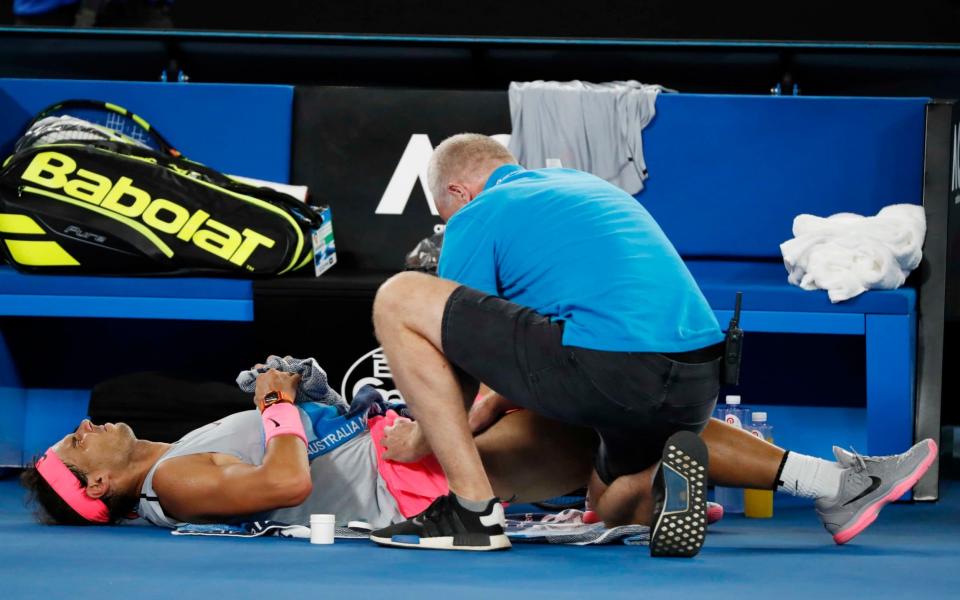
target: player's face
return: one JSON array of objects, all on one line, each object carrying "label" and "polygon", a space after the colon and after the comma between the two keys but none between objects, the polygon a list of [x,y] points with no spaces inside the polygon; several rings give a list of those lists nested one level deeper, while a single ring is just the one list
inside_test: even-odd
[{"label": "player's face", "polygon": [[95,425],[88,419],[84,419],[74,432],[67,435],[54,445],[53,449],[64,462],[74,466],[87,473],[101,469],[121,469],[130,458],[136,439],[132,429],[124,423]]}]

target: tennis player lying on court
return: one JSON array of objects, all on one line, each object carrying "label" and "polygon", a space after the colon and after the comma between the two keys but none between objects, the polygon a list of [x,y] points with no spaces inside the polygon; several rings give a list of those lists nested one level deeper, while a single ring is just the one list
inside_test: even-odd
[{"label": "tennis player lying on court", "polygon": [[[293,524],[308,524],[310,513],[333,513],[341,525],[357,519],[378,527],[414,516],[448,493],[446,482],[416,422],[390,415],[371,419],[364,431],[310,461],[303,424],[294,405],[299,376],[270,370],[258,378],[254,398],[259,409],[234,414],[188,434],[174,445],[137,439],[128,425],[95,425],[86,421],[50,449],[22,478],[44,509],[46,522],[69,524],[107,524],[127,518],[134,510],[155,525],[174,527],[183,522],[231,522],[267,519]],[[702,434],[710,453],[709,480],[729,486],[773,489],[817,499],[817,511],[825,527],[839,544],[850,540],[873,522],[882,507],[908,490],[928,468],[936,451],[932,441],[925,440],[900,456],[862,457],[836,449],[837,463],[790,453],[800,466],[786,470],[788,452],[723,423],[712,419]],[[469,419],[487,472],[499,496],[524,502],[548,499],[587,484],[598,442],[593,431],[563,425],[527,411],[508,412],[505,398],[491,392],[475,403]],[[636,490],[637,515],[624,516],[624,522],[648,523],[638,515],[651,513],[650,483]]]},{"label": "tennis player lying on court", "polygon": [[[294,400],[300,376],[271,369],[257,378],[254,396],[258,409],[237,413],[193,431],[174,444],[139,440],[125,423],[96,425],[87,420],[48,450],[22,478],[43,508],[42,520],[63,524],[109,524],[128,518],[133,511],[157,526],[175,527],[183,523],[219,523],[269,519],[290,524],[308,524],[310,513],[335,513],[338,526],[358,519],[380,528],[418,514],[449,491],[442,471],[431,455],[409,463],[393,462],[385,439],[398,417],[391,413],[368,420],[346,420],[329,434],[310,442]],[[597,441],[591,431],[561,425],[523,410],[502,418],[476,439],[499,496],[524,501],[544,500],[586,485]]]}]

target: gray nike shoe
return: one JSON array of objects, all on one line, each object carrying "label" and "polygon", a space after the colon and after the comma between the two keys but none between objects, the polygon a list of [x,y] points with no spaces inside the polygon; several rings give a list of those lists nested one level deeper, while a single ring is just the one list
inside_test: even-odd
[{"label": "gray nike shoe", "polygon": [[843,544],[851,540],[869,526],[876,518],[883,506],[899,498],[913,487],[931,466],[937,455],[937,445],[931,438],[918,443],[906,452],[897,455],[874,457],[862,456],[834,446],[834,454],[839,464],[845,468],[841,478],[840,491],[836,497],[828,499],[821,498],[815,502],[816,510],[825,527],[832,535],[836,544]]}]

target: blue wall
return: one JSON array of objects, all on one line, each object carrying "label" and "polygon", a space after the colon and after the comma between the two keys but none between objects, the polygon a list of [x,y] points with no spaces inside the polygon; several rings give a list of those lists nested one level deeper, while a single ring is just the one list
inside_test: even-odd
[{"label": "blue wall", "polygon": [[0,153],[6,156],[30,119],[43,108],[65,99],[93,99],[117,104],[141,116],[187,157],[227,173],[287,183],[289,178],[293,87],[273,85],[189,84],[99,81],[0,79]]},{"label": "blue wall", "polygon": [[780,258],[779,244],[790,238],[793,217],[804,212],[825,216],[843,211],[874,215],[883,206],[898,203],[922,203],[925,98],[835,98],[661,94],[657,101],[657,116],[643,132],[644,154],[650,176],[638,198],[655,217],[683,256],[731,256]]}]

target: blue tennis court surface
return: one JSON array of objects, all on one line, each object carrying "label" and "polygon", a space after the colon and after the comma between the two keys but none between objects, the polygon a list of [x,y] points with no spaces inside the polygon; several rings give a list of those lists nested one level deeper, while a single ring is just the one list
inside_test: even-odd
[{"label": "blue tennis court surface", "polygon": [[646,547],[575,547],[520,545],[505,553],[461,553],[384,549],[359,540],[338,541],[334,546],[313,546],[302,540],[173,537],[165,530],[139,525],[85,528],[45,527],[34,523],[15,479],[0,480],[0,597],[9,600],[21,598],[202,598],[222,600],[245,598],[450,598],[457,600],[472,598],[700,598],[712,600],[730,598],[957,598],[960,594],[960,484],[946,481],[940,503],[888,506],[873,527],[847,546],[835,547],[810,508],[783,508],[771,522],[729,517],[712,528],[704,551],[695,559],[650,559]]}]

